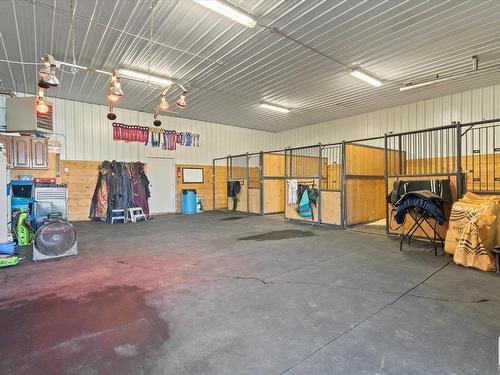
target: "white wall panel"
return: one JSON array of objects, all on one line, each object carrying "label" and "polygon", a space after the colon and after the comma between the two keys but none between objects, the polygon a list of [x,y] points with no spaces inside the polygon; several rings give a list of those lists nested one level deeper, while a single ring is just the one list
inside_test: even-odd
[{"label": "white wall panel", "polygon": [[[213,158],[244,153],[277,148],[277,134],[268,132],[223,125],[208,122],[165,116],[161,116],[162,127],[166,129],[200,134],[200,147],[178,146],[176,151],[166,151],[136,142],[128,143],[120,141],[113,141],[111,121],[107,120],[106,115],[109,109],[105,106],[54,98],[50,98],[54,105],[54,134],[50,137],[63,143],[62,158],[70,160],[112,160],[133,161],[138,160],[145,161],[149,157],[163,157],[175,159],[175,163],[196,164],[211,164]],[[114,108],[118,121],[126,124],[146,126],[152,125],[153,114],[118,108]],[[1,107],[0,102],[0,112],[4,112]]]},{"label": "white wall panel", "polygon": [[453,121],[467,122],[500,117],[500,85],[495,85],[454,94],[389,108],[377,111],[290,130],[278,133],[280,147],[299,146],[318,143],[338,142],[344,140],[350,140],[382,135],[386,132],[399,132],[439,126],[449,124]]}]

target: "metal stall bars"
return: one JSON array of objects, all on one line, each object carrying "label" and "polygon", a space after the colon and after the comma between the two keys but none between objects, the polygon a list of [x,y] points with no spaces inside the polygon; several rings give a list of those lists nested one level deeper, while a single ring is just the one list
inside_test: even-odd
[{"label": "metal stall bars", "polygon": [[[364,224],[381,220],[385,218],[386,211],[385,206],[384,183],[385,153],[383,136],[379,136],[349,141],[344,143],[344,172],[343,179],[344,185],[342,210],[343,208],[343,227],[346,228],[350,226]],[[382,223],[381,227],[382,231],[384,226]]]},{"label": "metal stall bars", "polygon": [[326,162],[321,164],[321,190],[319,211],[322,224],[332,224],[340,227],[344,227],[344,212],[343,207],[345,186],[343,178],[344,174],[344,154],[345,144],[341,142],[321,146],[321,160]]},{"label": "metal stall bars", "polygon": [[[440,191],[451,191],[452,196],[449,200],[450,205],[444,209],[449,212],[452,201],[455,201],[460,194],[461,188],[461,172],[458,164],[460,147],[457,147],[457,137],[459,125],[451,124],[451,125],[394,134],[386,134],[385,139],[385,190],[386,196],[392,191],[396,181],[429,181],[430,186],[439,186]],[[437,226],[426,223],[413,234],[408,233],[414,226],[414,221],[410,219],[400,226],[394,223],[393,212],[389,212],[391,204],[386,204],[386,234],[413,235],[420,238],[429,237],[427,233],[436,233],[438,237],[444,238],[446,230],[445,226]]]},{"label": "metal stall bars", "polygon": [[261,200],[260,204],[261,210],[260,214],[262,215],[281,214],[285,212],[285,163],[286,159],[285,150],[275,150],[275,151],[260,152],[261,162]]},{"label": "metal stall bars", "polygon": [[494,119],[465,124],[459,124],[460,132],[460,168],[464,177],[463,180],[462,192],[469,191],[480,194],[500,194],[500,169],[496,167],[497,161],[500,157],[500,123],[499,119]]},{"label": "metal stall bars", "polygon": [[212,164],[212,173],[213,195],[213,199],[212,206],[213,210],[223,209],[227,209],[228,200],[227,193],[227,181],[229,173],[229,162],[227,156],[226,157],[213,159]]},{"label": "metal stall bars", "polygon": [[[285,206],[285,218],[294,221],[304,221],[314,223],[321,223],[321,204],[322,176],[323,164],[326,165],[326,161],[322,157],[322,147],[319,143],[318,145],[293,148],[287,148],[285,151],[285,175],[288,185],[285,194],[286,199]],[[301,189],[311,189],[313,194],[309,194],[310,198],[310,210],[299,210],[302,195]],[[296,180],[299,188],[299,192],[296,204],[293,196],[294,192],[289,188],[290,184],[289,180]]]}]

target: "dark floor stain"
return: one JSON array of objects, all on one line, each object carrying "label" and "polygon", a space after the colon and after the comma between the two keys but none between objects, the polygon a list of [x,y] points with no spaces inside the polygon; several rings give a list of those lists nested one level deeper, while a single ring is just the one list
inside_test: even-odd
[{"label": "dark floor stain", "polygon": [[0,368],[1,374],[92,374],[140,374],[142,364],[140,360],[148,350],[159,348],[161,344],[169,338],[168,326],[158,315],[155,309],[146,305],[143,290],[130,286],[115,286],[96,291],[75,299],[61,297],[51,294],[32,300],[16,301],[0,309],[0,337],[2,357]]},{"label": "dark floor stain", "polygon": [[253,240],[257,241],[272,240],[278,240],[294,238],[315,236],[315,235],[312,231],[292,230],[283,230],[281,231],[274,231],[263,233],[256,235],[239,238],[238,240]]},{"label": "dark floor stain", "polygon": [[244,218],[244,216],[232,216],[228,217],[220,219],[222,221],[231,221],[238,220]]}]

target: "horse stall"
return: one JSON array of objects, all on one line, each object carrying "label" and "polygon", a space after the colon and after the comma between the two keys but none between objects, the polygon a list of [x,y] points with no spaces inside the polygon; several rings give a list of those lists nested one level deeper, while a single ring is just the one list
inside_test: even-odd
[{"label": "horse stall", "polygon": [[[427,238],[435,230],[438,238],[445,238],[452,204],[457,200],[467,191],[482,194],[498,194],[500,190],[500,172],[496,166],[496,162],[500,157],[500,146],[499,123],[494,120],[487,120],[463,124],[457,123],[423,130],[387,135],[386,139],[387,149],[396,149],[405,157],[397,158],[387,155],[387,192],[393,191],[395,181],[423,181],[435,185],[437,180],[442,185],[449,185],[450,198],[443,201],[445,220],[443,225],[435,225],[434,221],[423,222],[421,228],[416,228],[414,236],[418,238]],[[402,225],[396,225],[394,218],[395,209],[393,204],[387,203],[387,234],[407,235],[415,223],[414,217],[408,216]]]},{"label": "horse stall", "polygon": [[322,173],[327,164],[326,160],[321,158],[321,145],[293,148],[289,148],[285,150],[285,173],[287,185],[285,193],[285,218],[289,220],[317,223],[321,223],[321,198],[319,198],[315,204],[310,205],[311,216],[301,216],[298,211],[300,203],[300,197],[296,196],[297,192],[290,188],[290,184],[296,182],[299,187],[302,185],[310,189],[317,189],[320,197],[321,195],[321,189]]},{"label": "horse stall", "polygon": [[359,225],[363,225],[364,230],[379,232],[383,232],[385,224],[382,220],[386,218],[384,178],[385,160],[384,140],[382,136],[366,139],[347,142],[345,146],[345,173],[344,177],[345,181],[344,213],[345,227]]}]

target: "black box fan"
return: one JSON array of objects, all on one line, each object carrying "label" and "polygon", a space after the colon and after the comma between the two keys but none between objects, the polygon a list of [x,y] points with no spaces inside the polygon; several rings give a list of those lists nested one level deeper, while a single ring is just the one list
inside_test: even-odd
[{"label": "black box fan", "polygon": [[33,244],[33,261],[57,258],[72,255],[78,255],[77,238],[77,233],[74,227],[68,222],[62,219],[48,220],[37,230]]}]

